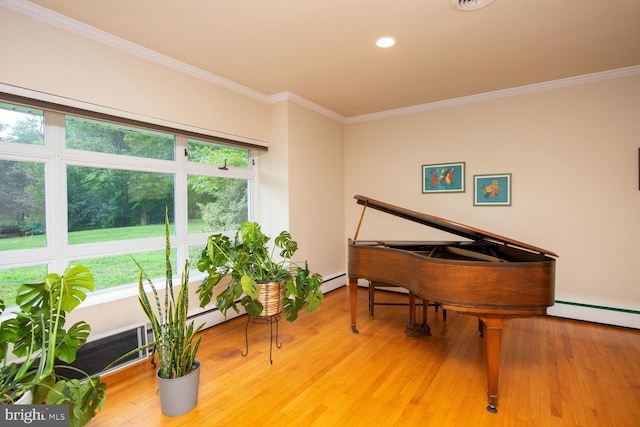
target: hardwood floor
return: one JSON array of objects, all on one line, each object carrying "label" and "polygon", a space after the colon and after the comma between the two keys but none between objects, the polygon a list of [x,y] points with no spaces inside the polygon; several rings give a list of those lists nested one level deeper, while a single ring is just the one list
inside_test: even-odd
[{"label": "hardwood floor", "polygon": [[[368,316],[366,288],[359,291],[358,334],[351,333],[347,287],[326,294],[324,305],[314,314],[303,313],[296,323],[279,322],[281,349],[273,349],[273,364],[269,364],[269,325],[249,325],[249,355],[243,358],[245,316],[205,330],[199,354],[202,365],[199,402],[195,409],[181,417],[161,416],[153,369],[146,361],[105,377],[108,384],[106,407],[91,421],[90,426],[386,426],[640,426],[640,331],[545,317],[509,320],[503,334],[498,414],[486,412],[486,379],[483,344],[477,333],[477,319],[449,312],[446,323],[430,308],[429,322],[433,336],[412,338],[404,336],[404,325],[408,317],[407,306],[376,307],[375,319]],[[406,296],[384,294],[376,300],[404,300]]]}]

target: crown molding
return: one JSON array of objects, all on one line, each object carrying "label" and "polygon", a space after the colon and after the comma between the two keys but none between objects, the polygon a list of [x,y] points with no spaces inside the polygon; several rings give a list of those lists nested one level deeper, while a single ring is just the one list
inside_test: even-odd
[{"label": "crown molding", "polygon": [[300,105],[310,110],[314,111],[338,122],[345,123],[346,118],[345,117],[307,99],[292,92],[286,91],[268,97],[269,103],[273,103],[285,101],[290,101]]},{"label": "crown molding", "polygon": [[368,121],[416,113],[419,112],[444,108],[495,99],[555,89],[565,87],[618,78],[640,75],[640,65],[572,77],[534,84],[512,88],[446,100],[368,114],[349,117],[344,120],[346,124]]}]

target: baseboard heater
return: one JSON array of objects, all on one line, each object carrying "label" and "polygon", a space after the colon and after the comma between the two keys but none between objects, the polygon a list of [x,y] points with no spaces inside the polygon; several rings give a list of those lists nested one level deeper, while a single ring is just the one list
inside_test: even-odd
[{"label": "baseboard heater", "polygon": [[[146,358],[148,354],[147,349],[139,351],[122,360],[105,372],[105,368],[120,357],[137,348],[146,345],[147,341],[146,325],[140,324],[121,330],[110,332],[107,335],[90,338],[80,349],[77,353],[76,360],[70,365],[76,368],[80,369],[91,375],[101,374],[119,369]],[[81,374],[72,369],[64,368],[65,363],[57,361],[55,371],[59,374],[69,378],[83,378]]]}]

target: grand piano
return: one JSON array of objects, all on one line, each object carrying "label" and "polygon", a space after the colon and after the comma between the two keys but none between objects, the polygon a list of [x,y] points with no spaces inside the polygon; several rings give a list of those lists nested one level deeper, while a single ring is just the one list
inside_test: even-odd
[{"label": "grand piano", "polygon": [[[356,322],[358,280],[363,279],[405,288],[425,301],[435,302],[443,309],[478,317],[486,354],[488,393],[488,412],[497,412],[501,341],[502,330],[505,321],[511,318],[545,315],[547,308],[554,304],[556,253],[505,237],[438,217],[402,208],[363,196],[355,195],[357,203],[364,206],[354,239],[348,239],[348,271],[350,295],[351,325],[353,333],[358,333]],[[394,241],[356,240],[367,208],[373,209],[463,237],[461,241]]]}]

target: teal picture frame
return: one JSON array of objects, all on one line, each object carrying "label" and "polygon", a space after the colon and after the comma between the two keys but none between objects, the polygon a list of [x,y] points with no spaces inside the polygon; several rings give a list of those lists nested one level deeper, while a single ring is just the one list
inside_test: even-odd
[{"label": "teal picture frame", "polygon": [[453,163],[445,163],[422,165],[422,194],[436,193],[465,192],[465,162],[457,162]]},{"label": "teal picture frame", "polygon": [[506,173],[502,174],[496,174],[474,175],[474,206],[511,206],[512,202],[512,177],[511,173]]}]

